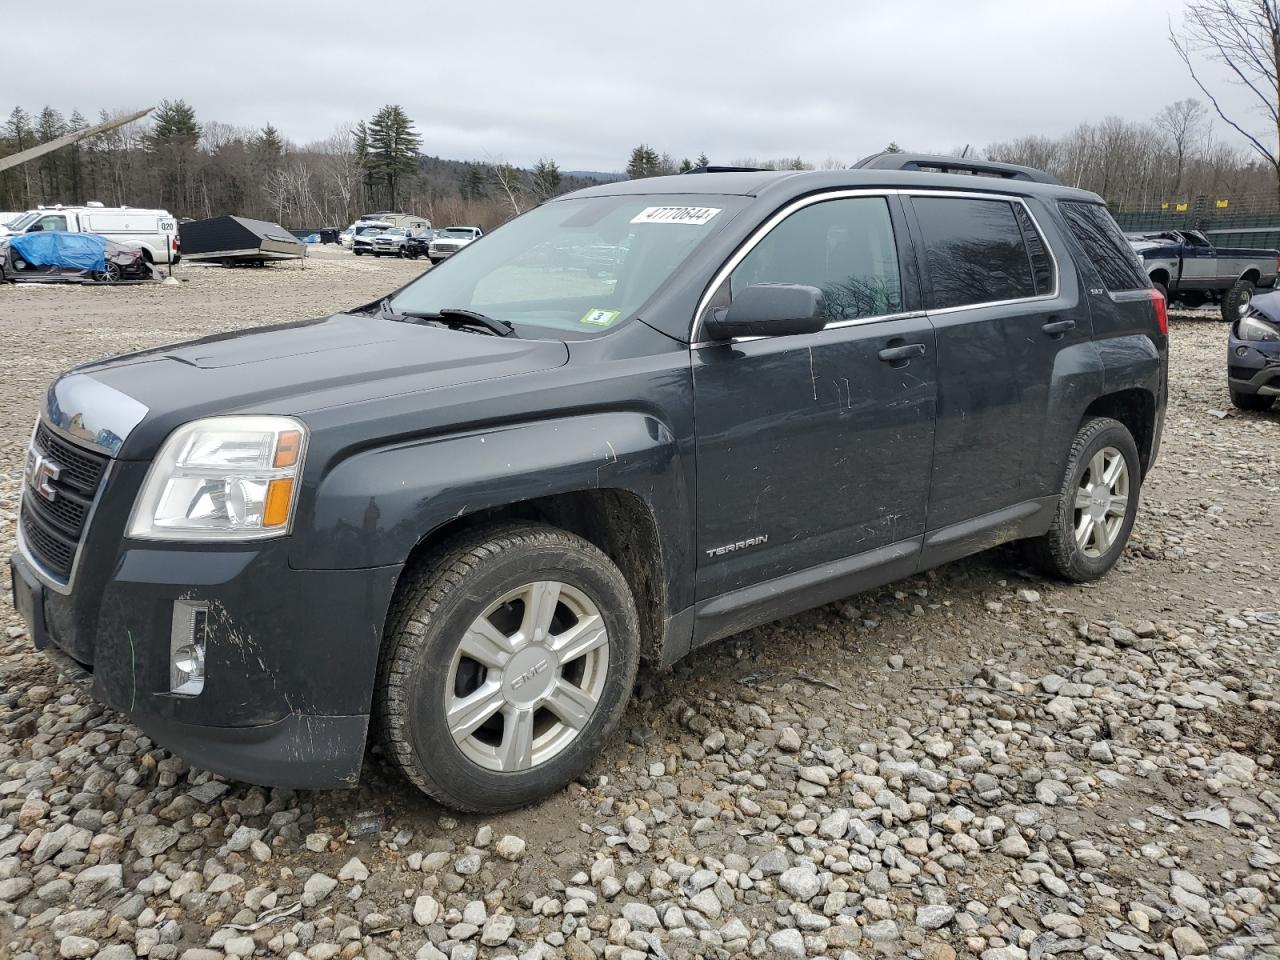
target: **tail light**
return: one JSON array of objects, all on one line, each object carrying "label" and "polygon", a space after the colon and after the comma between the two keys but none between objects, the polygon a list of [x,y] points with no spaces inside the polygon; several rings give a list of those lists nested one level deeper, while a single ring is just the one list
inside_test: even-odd
[{"label": "tail light", "polygon": [[1149,292],[1155,310],[1158,329],[1161,334],[1167,336],[1168,334],[1168,318],[1167,301],[1165,296],[1160,291],[1153,288]]},{"label": "tail light", "polygon": [[171,249],[176,252],[180,250],[180,241],[178,235],[171,236]]}]

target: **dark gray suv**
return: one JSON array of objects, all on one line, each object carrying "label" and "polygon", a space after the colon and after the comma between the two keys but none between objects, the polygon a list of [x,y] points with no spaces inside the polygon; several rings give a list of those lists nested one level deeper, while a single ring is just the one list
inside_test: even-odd
[{"label": "dark gray suv", "polygon": [[1160,442],[1167,379],[1165,307],[1099,198],[1022,168],[892,154],[836,172],[716,172],[615,183],[564,196],[516,219],[381,301],[310,322],[250,330],[86,365],[55,381],[32,438],[13,565],[14,595],[37,645],[155,738],[197,764],[243,780],[307,787],[355,784],[371,726],[410,780],[458,809],[497,810],[534,801],[583,772],[623,714],[640,660],[667,665],[707,642],[1016,539],[1047,572],[1078,581],[1101,577],[1121,556]]}]

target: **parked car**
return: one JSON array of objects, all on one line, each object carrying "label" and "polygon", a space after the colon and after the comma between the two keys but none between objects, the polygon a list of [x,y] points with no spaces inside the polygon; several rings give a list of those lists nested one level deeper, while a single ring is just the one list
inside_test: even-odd
[{"label": "parked car", "polygon": [[43,282],[62,281],[85,282],[113,282],[154,278],[152,269],[139,249],[128,247],[97,235],[61,232],[45,234],[38,232],[0,239],[0,282]]},{"label": "parked car", "polygon": [[483,233],[480,227],[458,226],[451,226],[437,232],[429,245],[428,256],[432,263],[438,263],[452,255],[481,237]]},{"label": "parked car", "polygon": [[32,232],[72,232],[98,234],[124,246],[140,250],[147,261],[156,264],[178,263],[181,259],[177,220],[165,210],[124,207],[109,208],[92,201],[82,206],[44,206],[27,212],[0,228],[0,237]]},{"label": "parked car", "polygon": [[408,239],[408,232],[401,228],[394,227],[376,234],[373,239],[371,252],[376,256],[393,256],[402,257],[406,256],[405,249]]},{"label": "parked car", "polygon": [[416,259],[420,257],[429,255],[429,247],[437,232],[429,228],[410,234],[404,248],[404,255],[411,259]]},{"label": "parked car", "polygon": [[[893,153],[843,171],[714,173],[613,182],[559,197],[505,224],[483,243],[375,302],[315,321],[252,329],[78,367],[53,382],[33,433],[12,561],[13,598],[36,645],[159,743],[197,765],[235,779],[305,788],[356,784],[371,728],[412,783],[453,808],[493,811],[530,803],[581,775],[609,737],[627,705],[640,659],[664,666],[721,637],[1019,538],[1040,568],[1071,581],[1096,580],[1120,560],[1160,445],[1167,393],[1166,310],[1100,198],[1024,168],[974,161],[949,161],[983,177],[916,172],[929,158]],[[607,280],[556,263],[554,251],[599,244],[619,247],[627,245]]]},{"label": "parked car", "polygon": [[1263,412],[1271,409],[1280,393],[1280,292],[1267,292],[1254,297],[1242,314],[1232,325],[1228,340],[1228,381],[1232,404],[1242,410]]},{"label": "parked car", "polygon": [[355,231],[353,226],[348,228],[340,232],[338,239],[339,246],[350,248]]},{"label": "parked car", "polygon": [[1234,322],[1257,290],[1275,286],[1280,251],[1272,249],[1229,248],[1215,247],[1202,232],[1193,230],[1172,230],[1156,233],[1130,234],[1129,239],[1154,286],[1162,291],[1171,302],[1193,308],[1209,303],[1220,303],[1223,319]]},{"label": "parked car", "polygon": [[373,254],[373,239],[382,232],[391,228],[391,224],[375,222],[357,223],[353,229],[351,248],[356,255]]}]

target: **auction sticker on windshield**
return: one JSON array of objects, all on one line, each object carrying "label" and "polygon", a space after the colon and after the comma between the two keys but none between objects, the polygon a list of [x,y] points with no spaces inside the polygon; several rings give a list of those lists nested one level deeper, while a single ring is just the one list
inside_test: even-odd
[{"label": "auction sticker on windshield", "polygon": [[580,320],[581,323],[586,324],[604,327],[610,326],[617,318],[620,314],[619,310],[597,309],[588,310]]},{"label": "auction sticker on windshield", "polygon": [[634,224],[652,223],[657,224],[666,224],[670,223],[694,225],[703,225],[720,212],[720,208],[676,206],[666,207],[647,207],[629,221]]}]

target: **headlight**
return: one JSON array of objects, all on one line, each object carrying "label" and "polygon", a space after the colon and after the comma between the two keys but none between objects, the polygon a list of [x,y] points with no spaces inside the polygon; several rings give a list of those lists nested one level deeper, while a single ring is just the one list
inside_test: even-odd
[{"label": "headlight", "polygon": [[1242,317],[1238,322],[1236,334],[1238,339],[1249,341],[1280,341],[1280,328],[1255,315]]},{"label": "headlight", "polygon": [[268,538],[289,532],[307,440],[306,426],[293,418],[274,416],[225,416],[192,421],[173,432],[152,464],[131,516],[128,537],[145,539],[233,541]]}]

